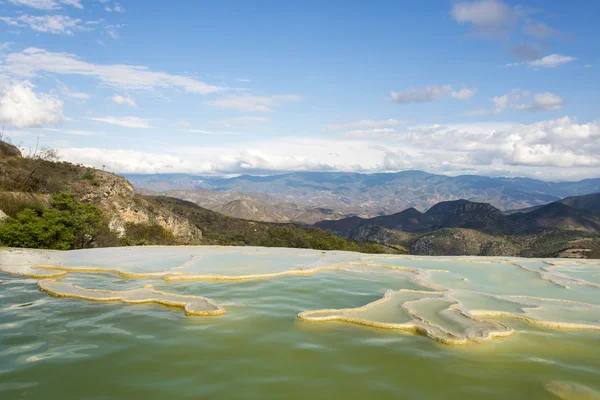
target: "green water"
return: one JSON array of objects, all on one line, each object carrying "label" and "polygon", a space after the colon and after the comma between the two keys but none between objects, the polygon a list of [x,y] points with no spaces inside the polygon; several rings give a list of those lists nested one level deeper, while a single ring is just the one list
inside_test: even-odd
[{"label": "green water", "polygon": [[[232,399],[360,399],[368,398],[441,399],[557,399],[544,388],[547,383],[556,380],[572,382],[600,391],[600,331],[582,330],[553,330],[510,319],[498,320],[510,325],[517,333],[507,337],[459,346],[444,345],[429,338],[340,322],[301,322],[295,316],[306,310],[360,307],[381,298],[388,289],[425,289],[412,281],[409,274],[381,269],[358,269],[347,271],[323,271],[311,276],[294,276],[234,282],[166,282],[160,279],[123,279],[113,274],[71,273],[59,280],[86,288],[126,291],[150,283],[157,289],[171,293],[209,297],[226,310],[225,315],[213,317],[186,317],[182,311],[150,304],[95,303],[83,300],[52,297],[38,290],[36,280],[0,272],[0,399],[194,399],[209,398]],[[439,264],[439,268],[457,269],[457,276],[470,275],[466,262],[450,261]],[[486,264],[472,265],[477,289],[495,280],[482,278]],[[70,255],[64,265],[78,261],[78,265],[94,257],[94,250]],[[523,280],[533,274],[519,274],[514,295],[527,295]],[[0,252],[0,263],[14,263],[22,257]],[[159,270],[160,252],[148,259],[152,270]],[[591,307],[586,315],[587,322],[600,321],[600,316]],[[547,287],[545,282],[534,287],[556,295],[556,287]],[[587,299],[593,289],[600,299],[600,289],[584,287],[582,297]],[[62,252],[44,256],[55,262],[66,257]],[[185,257],[166,257],[170,269],[174,261],[185,262]],[[358,256],[341,254],[334,257],[336,262]],[[115,259],[106,267],[114,268],[119,258],[118,250],[113,250]],[[211,272],[219,261],[214,255],[209,258]],[[512,268],[501,273],[503,285]],[[466,296],[474,304],[481,295]],[[503,295],[510,291],[505,288],[496,291]],[[319,252],[303,255],[319,258]],[[385,309],[393,316],[394,306]],[[144,271],[143,261],[136,268]],[[479,303],[494,304],[490,299]],[[144,258],[143,248],[137,257]]]}]

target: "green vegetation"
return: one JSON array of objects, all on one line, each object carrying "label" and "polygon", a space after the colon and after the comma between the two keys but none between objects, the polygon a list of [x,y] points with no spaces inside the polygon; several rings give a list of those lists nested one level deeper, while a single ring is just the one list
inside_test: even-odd
[{"label": "green vegetation", "polygon": [[125,234],[119,241],[119,245],[130,246],[161,245],[173,245],[178,243],[174,235],[161,226],[155,223],[151,224],[145,224],[127,223],[125,226]]},{"label": "green vegetation", "polygon": [[47,202],[43,196],[36,196],[35,194],[27,193],[20,193],[0,192],[0,203],[2,211],[10,217],[15,217],[22,211],[29,208],[36,209],[41,209],[47,206]]},{"label": "green vegetation", "polygon": [[86,168],[83,178],[84,179],[88,181],[93,185],[91,186],[99,186],[99,184],[95,177],[94,172],[95,171],[91,168]]},{"label": "green vegetation", "polygon": [[93,205],[80,201],[74,194],[65,192],[53,195],[48,207],[25,208],[5,223],[0,225],[0,244],[4,246],[64,250],[93,247],[103,244],[110,244],[112,235],[109,233],[108,226],[100,211]]},{"label": "green vegetation", "polygon": [[305,228],[290,224],[284,224],[249,221],[230,217],[202,208],[195,204],[184,200],[161,196],[145,196],[151,207],[168,209],[180,217],[187,219],[203,232],[203,243],[208,244],[277,247],[310,248],[321,250],[335,250],[358,251],[370,253],[382,253],[391,251],[378,244],[369,242],[358,242],[336,236],[331,232],[315,228]]}]

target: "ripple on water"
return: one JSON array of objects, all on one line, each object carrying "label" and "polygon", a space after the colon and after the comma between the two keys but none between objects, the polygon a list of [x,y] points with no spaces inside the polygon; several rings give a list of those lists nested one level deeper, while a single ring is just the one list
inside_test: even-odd
[{"label": "ripple on water", "polygon": [[[70,273],[59,281],[89,289],[128,291],[149,283],[162,292],[211,298],[227,311],[222,317],[208,319],[187,317],[168,308],[149,305],[90,303],[83,300],[52,298],[38,291],[33,280],[3,274],[0,289],[0,398],[82,398],[82,388],[116,398],[345,398],[484,398],[488,399],[581,398],[597,392],[600,362],[592,350],[598,346],[598,332],[550,329],[516,317],[524,316],[548,319],[558,315],[561,321],[591,322],[599,318],[600,288],[577,284],[568,290],[546,279],[539,272],[546,264],[540,261],[522,262],[528,270],[513,265],[519,260],[446,258],[442,259],[368,256],[345,253],[331,255],[302,251],[293,256],[303,264],[316,266],[362,259],[374,262],[371,266],[319,272],[313,275],[225,282],[166,282],[159,278],[127,279],[114,274]],[[366,321],[412,323],[419,318],[423,326],[440,327],[454,336],[469,336],[473,327],[482,326],[485,331],[487,322],[471,322],[470,317],[508,325],[518,333],[514,336],[460,347],[442,345],[427,338],[339,322],[304,323],[295,315],[306,310],[330,310],[357,309],[381,299],[389,288],[395,293],[403,289],[413,290],[414,299],[431,299],[410,306],[402,297],[366,312],[352,311]],[[127,250],[123,268],[135,272],[188,271],[201,273],[207,262],[213,262],[209,272],[219,273],[219,251],[211,258],[202,258],[200,253],[214,248],[173,248],[148,251],[141,249]],[[243,255],[238,248],[225,248],[227,273],[247,274],[265,259],[262,271],[285,271],[287,250]],[[96,267],[120,268],[120,249],[109,249],[94,260],[94,250],[79,252],[64,263],[59,252],[46,257],[45,263],[82,265],[91,259]],[[385,263],[398,267],[413,267],[427,269],[415,284],[413,273],[374,266]],[[591,263],[584,268],[578,268],[573,278],[594,280],[597,275]],[[547,276],[566,280],[572,267],[566,262]],[[502,311],[507,315],[483,316],[469,311]],[[547,298],[575,301],[580,303],[556,303]],[[150,255],[152,260],[136,263],[136,258]],[[44,259],[28,253],[28,261]],[[434,289],[430,282],[451,287]],[[155,368],[157,360],[169,367]],[[546,383],[558,377],[563,383]]]}]

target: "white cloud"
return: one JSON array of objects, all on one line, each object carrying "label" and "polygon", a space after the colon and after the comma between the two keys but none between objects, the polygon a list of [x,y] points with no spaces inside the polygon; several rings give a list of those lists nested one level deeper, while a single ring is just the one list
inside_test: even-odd
[{"label": "white cloud", "polygon": [[24,81],[4,87],[0,93],[0,121],[7,123],[16,128],[38,128],[48,124],[59,124],[63,122],[65,118],[63,111],[63,102],[56,96],[42,93],[38,94],[33,91],[34,85],[27,81]]},{"label": "white cloud", "polygon": [[45,130],[50,131],[62,133],[70,135],[83,136],[94,136],[103,135],[106,133],[102,131],[82,130],[67,130],[63,129],[45,128]]},{"label": "white cloud", "polygon": [[551,67],[555,67],[575,60],[575,58],[570,56],[566,56],[557,54],[552,54],[531,62],[528,64],[532,67],[543,68]]},{"label": "white cloud", "polygon": [[558,95],[548,92],[534,94],[531,101],[532,93],[528,91],[519,89],[515,89],[505,95],[492,97],[490,100],[494,105],[494,109],[477,109],[464,114],[468,116],[483,116],[496,115],[500,114],[508,109],[514,110],[535,111],[557,111],[561,109],[565,103],[564,99]]},{"label": "white cloud", "polygon": [[128,95],[126,96],[122,96],[117,94],[112,97],[112,101],[117,104],[122,105],[127,105],[131,107],[137,107],[137,105],[133,99]]},{"label": "white cloud", "polygon": [[269,112],[273,111],[273,108],[279,106],[285,102],[291,102],[301,100],[300,96],[290,94],[286,95],[260,96],[256,96],[251,94],[242,94],[238,95],[228,95],[206,103],[213,106],[221,108],[234,109],[243,112]]},{"label": "white cloud", "polygon": [[468,100],[476,94],[477,90],[478,89],[472,89],[464,88],[458,91],[453,91],[451,94],[452,97],[458,100],[464,101]]},{"label": "white cloud", "polygon": [[344,133],[343,136],[351,138],[381,138],[388,137],[399,132],[395,129],[391,128],[372,128],[370,129],[360,129],[349,131]]},{"label": "white cloud", "polygon": [[402,92],[398,92],[392,91],[391,93],[392,101],[400,104],[415,103],[429,102],[440,99],[446,96],[452,89],[450,86],[446,85],[442,86],[438,85],[431,85],[421,88],[412,88]]},{"label": "white cloud", "polygon": [[479,1],[470,1],[458,2],[452,7],[451,14],[454,19],[460,24],[471,24],[474,34],[481,36],[493,37],[502,36],[508,33],[515,19],[515,15],[509,6],[503,2],[498,0],[483,0]]},{"label": "white cloud", "polygon": [[118,30],[123,26],[121,25],[106,25],[104,28],[104,30],[108,36],[109,36],[113,39],[117,39],[119,38],[119,34]]},{"label": "white cloud", "polygon": [[23,27],[27,26],[31,29],[39,32],[63,35],[71,35],[77,31],[86,31],[91,29],[81,23],[83,20],[76,18],[74,19],[68,16],[62,15],[33,16],[25,14],[16,18],[8,17],[0,17],[0,19],[9,25]]},{"label": "white cloud", "polygon": [[11,45],[15,44],[12,42],[2,42],[4,43],[0,43],[0,52],[4,51],[5,50],[10,50],[11,46]]},{"label": "white cloud", "polygon": [[60,75],[77,75],[93,77],[106,86],[124,90],[150,90],[170,88],[175,89],[181,89],[187,92],[202,94],[217,93],[226,90],[226,88],[212,85],[191,77],[151,71],[148,67],[122,64],[95,64],[86,62],[79,59],[74,54],[50,52],[43,49],[29,48],[22,52],[8,54],[4,60],[4,65],[0,65],[0,71],[17,76],[26,77],[34,77],[40,72],[54,73]]},{"label": "white cloud", "polygon": [[551,68],[559,66],[576,60],[574,57],[556,54],[552,54],[541,58],[526,62],[511,63],[504,65],[507,67],[513,67],[525,65],[535,69],[546,68]]},{"label": "white cloud", "polygon": [[564,99],[557,95],[549,92],[534,95],[533,101],[530,103],[517,106],[517,109],[525,110],[530,111],[556,111],[561,110],[565,102]]},{"label": "white cloud", "polygon": [[63,153],[67,160],[96,166],[107,165],[109,170],[121,172],[182,172],[208,174],[264,173],[286,171],[347,171],[370,172],[393,171],[405,169],[421,169],[435,173],[458,174],[471,173],[489,175],[529,176],[554,180],[596,177],[600,174],[600,122],[579,123],[568,116],[558,119],[527,124],[501,123],[478,123],[458,125],[426,125],[409,127],[381,137],[341,138],[330,139],[283,137],[262,140],[232,141],[225,145],[209,145],[162,147],[153,153],[103,149],[66,149]]},{"label": "white cloud", "polygon": [[85,102],[85,100],[89,99],[90,95],[86,93],[82,92],[75,91],[70,89],[65,85],[60,82],[58,82],[62,84],[62,90],[63,95],[71,99],[77,100],[81,102]]},{"label": "white cloud", "polygon": [[90,96],[89,94],[82,92],[76,92],[70,91],[67,93],[65,93],[66,96],[75,99],[84,100],[89,98]]},{"label": "white cloud", "polygon": [[386,119],[384,120],[361,120],[348,123],[336,124],[330,124],[326,127],[330,130],[357,129],[360,128],[380,128],[401,125],[411,122],[407,120],[391,119]]},{"label": "white cloud", "polygon": [[85,118],[87,119],[99,122],[120,126],[130,128],[149,128],[151,127],[148,120],[136,117],[129,116],[127,117],[118,117],[106,116],[108,117],[103,117]]},{"label": "white cloud", "polygon": [[80,0],[8,0],[8,2],[14,5],[23,6],[29,7],[41,10],[55,10],[61,8],[61,5],[69,5],[77,8],[82,9],[83,7]]},{"label": "white cloud", "polygon": [[125,12],[124,8],[118,3],[115,3],[113,7],[112,8],[109,6],[105,6],[105,11],[110,12],[116,12],[121,13]]},{"label": "white cloud", "polygon": [[126,173],[143,173],[181,171],[192,171],[193,162],[185,161],[176,156],[156,153],[147,153],[139,151],[129,150],[121,150],[90,148],[66,148],[59,151],[65,159],[79,162],[99,168],[106,166],[106,169]]}]

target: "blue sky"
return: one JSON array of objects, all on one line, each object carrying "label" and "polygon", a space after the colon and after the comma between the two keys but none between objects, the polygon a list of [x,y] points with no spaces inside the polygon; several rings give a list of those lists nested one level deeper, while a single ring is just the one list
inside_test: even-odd
[{"label": "blue sky", "polygon": [[419,168],[433,173],[529,176],[550,180],[568,180],[600,176],[599,74],[600,60],[597,19],[600,3],[593,1],[476,1],[362,2],[320,1],[202,2],[83,0],[0,0],[0,119],[12,141],[26,147],[34,144],[39,133],[41,144],[59,149],[64,159],[124,173],[180,172],[227,175],[245,173],[263,174],[294,170],[380,172]]}]

